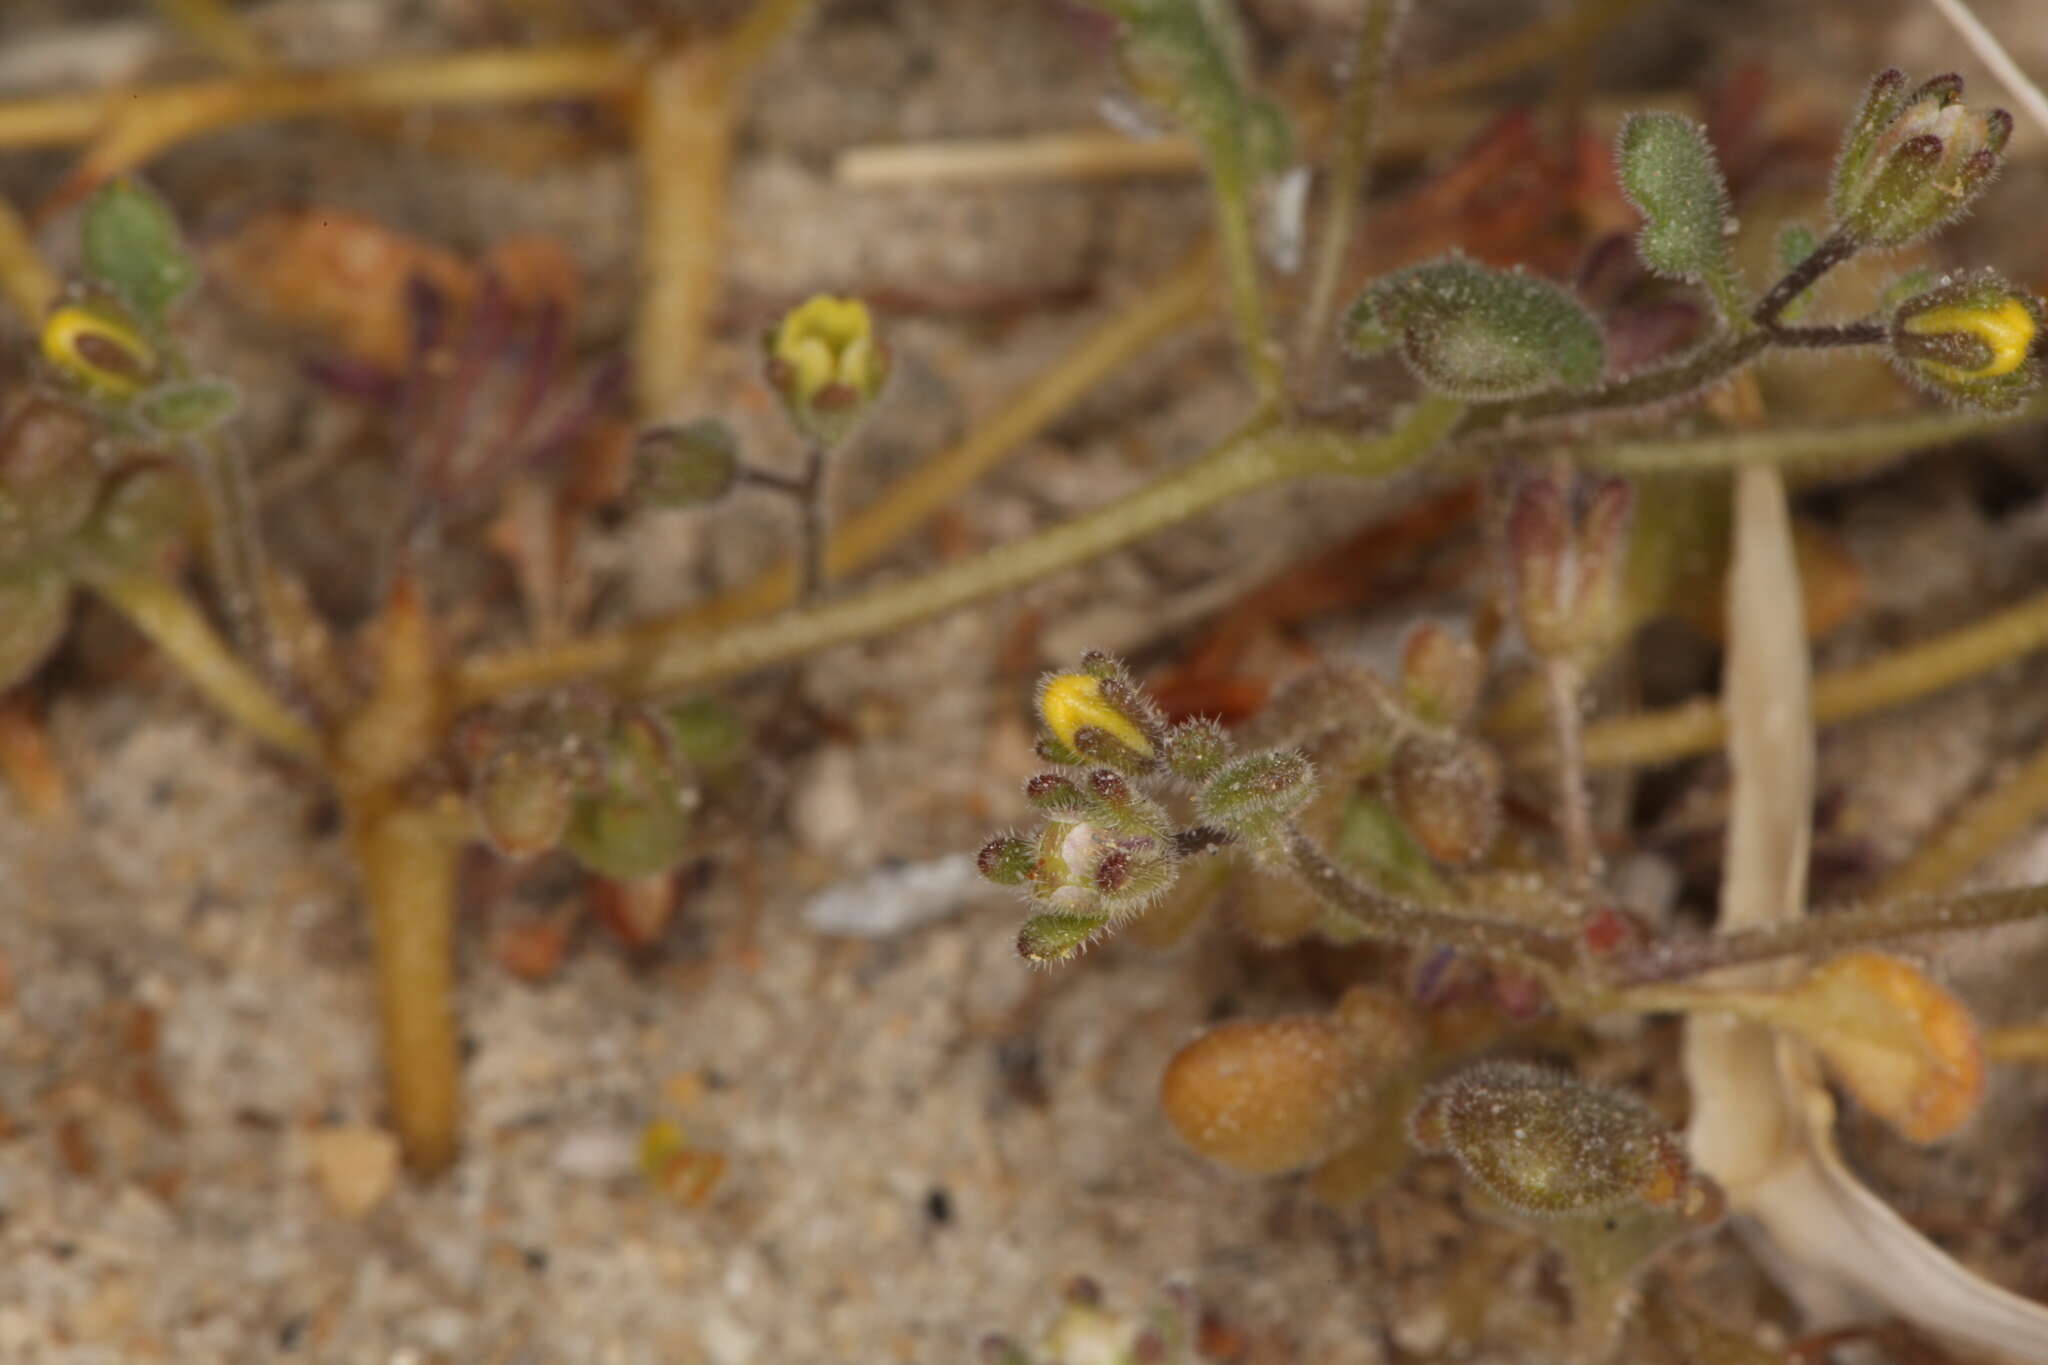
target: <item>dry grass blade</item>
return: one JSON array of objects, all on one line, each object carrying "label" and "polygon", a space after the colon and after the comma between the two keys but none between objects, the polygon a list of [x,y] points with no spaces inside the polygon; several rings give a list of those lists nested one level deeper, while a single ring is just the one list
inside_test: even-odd
[{"label": "dry grass blade", "polygon": [[[1788,1291],[1816,1316],[1873,1302],[1942,1336],[2035,1360],[2048,1359],[2048,1310],[1992,1285],[1951,1259],[1857,1181],[1842,1163],[1833,1138],[1834,1105],[1810,1048],[1756,1024],[1707,1015],[1687,1023],[1686,1062],[1695,1107],[1689,1137],[1696,1161],[1725,1186],[1732,1209],[1758,1223],[1783,1259],[1779,1267]],[[1726,690],[1735,788],[1720,923],[1723,931],[1782,922],[1803,914],[1813,775],[1809,666],[1782,478],[1773,470],[1750,466],[1737,478],[1735,555],[1730,577],[1729,659]]]}]

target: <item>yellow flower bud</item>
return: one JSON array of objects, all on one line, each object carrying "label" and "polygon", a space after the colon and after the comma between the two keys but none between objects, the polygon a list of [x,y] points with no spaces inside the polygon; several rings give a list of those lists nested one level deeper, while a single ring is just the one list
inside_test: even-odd
[{"label": "yellow flower bud", "polygon": [[2039,328],[2035,318],[2019,298],[2008,296],[1986,304],[1961,303],[1929,309],[1904,319],[1900,328],[1908,334],[1924,337],[1955,333],[1972,337],[1981,342],[1991,358],[1985,364],[1967,369],[1926,359],[1920,362],[1932,371],[1957,382],[1995,378],[2015,371],[2025,364]]},{"label": "yellow flower bud", "polygon": [[1081,751],[1076,736],[1085,728],[1096,728],[1141,757],[1151,758],[1155,747],[1133,718],[1102,695],[1102,679],[1079,672],[1055,676],[1044,685],[1039,697],[1039,709],[1042,720],[1055,737],[1070,750]]},{"label": "yellow flower bud", "polygon": [[149,384],[158,366],[154,350],[135,329],[111,311],[84,304],[68,304],[55,309],[46,322],[40,339],[45,359],[62,374],[100,396],[115,399],[131,398]]},{"label": "yellow flower bud", "polygon": [[891,369],[888,352],[877,336],[867,304],[856,299],[816,295],[788,312],[766,339],[768,378],[800,426],[825,445],[838,443],[881,390]]},{"label": "yellow flower bud", "polygon": [[2041,302],[1988,271],[1947,281],[1902,303],[1893,314],[1891,340],[1894,358],[1909,378],[1946,397],[1986,409],[2011,409],[2039,388],[2041,367],[2035,353],[2047,315]]}]

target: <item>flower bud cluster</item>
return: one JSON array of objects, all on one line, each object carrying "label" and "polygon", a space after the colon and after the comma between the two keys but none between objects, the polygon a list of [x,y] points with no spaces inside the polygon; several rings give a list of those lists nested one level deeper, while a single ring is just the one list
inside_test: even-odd
[{"label": "flower bud cluster", "polygon": [[[1149,908],[1175,884],[1185,860],[1233,842],[1257,852],[1273,850],[1314,789],[1313,769],[1300,755],[1285,750],[1240,754],[1220,726],[1200,719],[1170,725],[1119,661],[1091,652],[1074,671],[1047,676],[1038,688],[1037,709],[1045,730],[1037,748],[1053,767],[1026,782],[1024,797],[1044,818],[1036,832],[998,834],[979,851],[978,868],[988,880],[1021,889],[1035,912],[1020,932],[1019,951],[1033,962],[1053,962],[1073,957],[1110,929]],[[1185,793],[1196,823],[1184,828],[1165,801],[1176,788]]]},{"label": "flower bud cluster", "polygon": [[40,339],[41,354],[52,376],[101,413],[113,428],[146,437],[182,437],[205,433],[230,419],[239,408],[239,390],[223,379],[194,375],[168,328],[170,311],[188,294],[198,277],[198,266],[186,250],[167,204],[134,181],[118,180],[101,189],[86,206],[81,230],[85,280],[54,308],[44,322]]}]

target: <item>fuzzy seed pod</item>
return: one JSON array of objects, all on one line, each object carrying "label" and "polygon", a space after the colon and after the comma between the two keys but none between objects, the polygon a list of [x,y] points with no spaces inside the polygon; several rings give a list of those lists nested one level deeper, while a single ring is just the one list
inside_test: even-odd
[{"label": "fuzzy seed pod", "polygon": [[1595,1215],[1632,1205],[1664,1207],[1695,1217],[1714,1207],[1711,1188],[1692,1174],[1680,1141],[1646,1105],[1632,1095],[1583,1083],[1564,1072],[1523,1063],[1489,1061],[1470,1068],[1429,1091],[1411,1119],[1411,1138],[1421,1151],[1451,1153],[1472,1179],[1508,1209],[1543,1216]]}]

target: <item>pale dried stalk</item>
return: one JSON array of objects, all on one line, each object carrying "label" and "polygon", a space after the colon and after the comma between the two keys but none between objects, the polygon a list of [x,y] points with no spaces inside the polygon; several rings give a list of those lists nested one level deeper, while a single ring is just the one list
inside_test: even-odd
[{"label": "pale dried stalk", "polygon": [[[1685,1062],[1694,1102],[1689,1137],[1694,1158],[1727,1191],[1732,1209],[1756,1222],[1782,1260],[1780,1278],[1811,1313],[1840,1312],[1866,1299],[1945,1337],[2031,1359],[2048,1359],[2048,1310],[1988,1283],[1949,1258],[1859,1183],[1843,1165],[1833,1137],[1834,1103],[1810,1048],[1755,1023],[1708,1015],[1687,1019]],[[1727,695],[1734,787],[1720,926],[1724,932],[1790,922],[1803,915],[1812,790],[1813,754],[1808,660],[1783,482],[1775,470],[1751,467],[1737,478],[1735,561],[1731,573]],[[1770,984],[1778,974],[1769,966],[1723,974],[1728,984]]]}]

